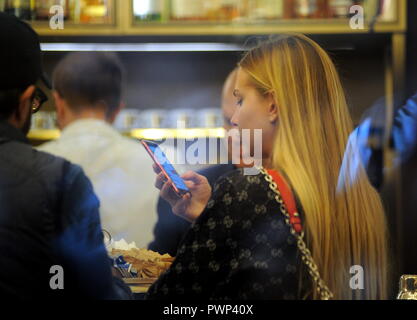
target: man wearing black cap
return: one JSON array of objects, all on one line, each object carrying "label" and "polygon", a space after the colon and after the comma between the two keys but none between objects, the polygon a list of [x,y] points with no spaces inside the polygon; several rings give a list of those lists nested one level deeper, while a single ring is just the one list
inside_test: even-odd
[{"label": "man wearing black cap", "polygon": [[69,298],[115,299],[129,297],[130,293],[120,280],[112,277],[111,267],[104,247],[99,215],[99,203],[90,183],[81,168],[64,160],[33,149],[28,143],[26,136],[30,127],[31,115],[39,110],[46,97],[37,85],[41,80],[47,85],[42,73],[40,44],[36,33],[25,23],[12,16],[0,12],[0,207],[0,296],[24,299]]}]

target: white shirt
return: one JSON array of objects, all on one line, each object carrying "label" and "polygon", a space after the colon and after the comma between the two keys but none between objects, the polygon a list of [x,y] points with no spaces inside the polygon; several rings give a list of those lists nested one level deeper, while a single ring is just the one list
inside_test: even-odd
[{"label": "white shirt", "polygon": [[42,145],[38,149],[64,158],[81,166],[92,182],[95,191],[100,201],[100,212],[102,227],[109,232],[116,241],[123,238],[128,242],[135,241],[138,247],[146,247],[153,238],[153,229],[157,219],[156,209],[157,199],[159,194],[158,190],[154,187],[155,175],[152,169],[152,160],[139,141],[125,137],[104,121],[93,119],[82,119],[72,123],[63,130],[59,139]]}]

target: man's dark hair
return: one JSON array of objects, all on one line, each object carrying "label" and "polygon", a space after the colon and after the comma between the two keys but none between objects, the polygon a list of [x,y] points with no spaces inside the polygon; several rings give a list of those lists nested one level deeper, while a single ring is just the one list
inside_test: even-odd
[{"label": "man's dark hair", "polygon": [[0,119],[8,119],[17,109],[19,105],[19,100],[22,94],[30,85],[34,85],[37,81],[43,78],[43,74],[41,58],[41,50],[38,36],[30,25],[20,20],[15,16],[0,12],[0,41],[1,45],[0,54]]},{"label": "man's dark hair", "polygon": [[6,120],[15,112],[18,107],[20,98],[24,90],[25,89],[13,89],[9,90],[5,90],[5,91],[0,90],[0,119],[2,120]]},{"label": "man's dark hair", "polygon": [[123,71],[120,61],[114,54],[99,52],[81,52],[79,53],[70,53],[62,60],[58,64],[53,73],[53,86],[60,96],[66,100],[70,108],[74,111],[80,111],[85,107],[105,108],[108,115],[118,108],[121,100]]}]

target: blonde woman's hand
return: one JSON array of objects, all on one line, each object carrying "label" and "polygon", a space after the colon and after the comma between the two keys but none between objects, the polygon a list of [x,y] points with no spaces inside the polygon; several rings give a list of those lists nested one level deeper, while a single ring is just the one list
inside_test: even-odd
[{"label": "blonde woman's hand", "polygon": [[203,176],[191,171],[186,172],[181,177],[192,194],[187,193],[181,197],[172,189],[172,183],[168,181],[158,166],[154,164],[153,167],[154,171],[157,175],[155,185],[160,191],[161,197],[169,203],[174,214],[179,216],[190,222],[192,222],[198,218],[204,210],[211,196],[211,187],[206,177]]}]

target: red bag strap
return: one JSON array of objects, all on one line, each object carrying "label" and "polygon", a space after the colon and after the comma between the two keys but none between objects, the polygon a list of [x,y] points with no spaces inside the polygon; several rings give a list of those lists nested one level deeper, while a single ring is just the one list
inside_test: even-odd
[{"label": "red bag strap", "polygon": [[284,178],[278,171],[274,170],[267,170],[268,174],[270,174],[277,186],[288,212],[290,217],[289,221],[292,226],[297,233],[302,233],[302,227],[301,220],[297,211],[296,202],[290,187]]}]

